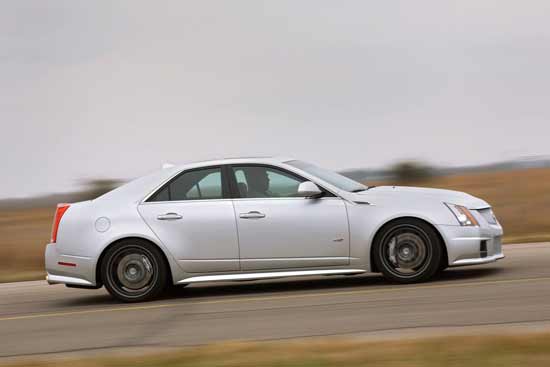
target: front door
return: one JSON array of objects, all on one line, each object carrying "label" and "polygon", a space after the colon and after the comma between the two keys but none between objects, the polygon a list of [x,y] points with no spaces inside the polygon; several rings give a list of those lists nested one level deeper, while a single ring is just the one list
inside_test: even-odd
[{"label": "front door", "polygon": [[184,172],[162,188],[146,202],[139,206],[139,212],[150,227],[177,260],[185,272],[191,273],[239,271],[239,249],[234,209],[223,179],[222,169],[218,166],[200,169]]},{"label": "front door", "polygon": [[240,166],[232,166],[229,171],[233,178],[239,198],[234,199],[235,214],[237,219],[241,266],[241,270],[255,270],[304,268],[349,265],[349,233],[346,206],[343,200],[330,194],[318,199],[299,197],[297,193],[298,186],[304,179],[284,170],[272,166],[254,165],[244,165]]}]

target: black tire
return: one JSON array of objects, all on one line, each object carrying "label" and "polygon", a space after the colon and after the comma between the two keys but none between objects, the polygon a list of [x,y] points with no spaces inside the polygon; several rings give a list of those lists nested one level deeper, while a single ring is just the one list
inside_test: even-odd
[{"label": "black tire", "polygon": [[440,262],[440,265],[436,273],[436,275],[440,275],[448,268],[448,264],[445,261],[445,259],[442,254],[442,258]]},{"label": "black tire", "polygon": [[442,256],[442,244],[438,235],[430,225],[420,220],[407,218],[394,221],[383,227],[376,237],[373,244],[373,259],[377,268],[382,272],[385,277],[394,282],[403,283],[413,283],[426,281],[430,279],[437,273],[441,266]]},{"label": "black tire", "polygon": [[142,239],[126,239],[117,243],[109,248],[102,261],[101,266],[101,275],[105,286],[109,293],[115,298],[124,302],[141,302],[151,300],[158,296],[165,289],[168,279],[168,269],[162,253],[156,246]]}]

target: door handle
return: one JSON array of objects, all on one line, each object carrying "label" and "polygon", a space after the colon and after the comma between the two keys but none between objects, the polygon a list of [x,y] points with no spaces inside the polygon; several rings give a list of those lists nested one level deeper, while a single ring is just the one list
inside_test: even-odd
[{"label": "door handle", "polygon": [[183,218],[182,216],[177,213],[165,213],[167,214],[162,214],[157,216],[157,219],[160,220],[178,220]]},{"label": "door handle", "polygon": [[241,218],[246,219],[258,219],[265,218],[266,216],[266,215],[258,211],[251,211],[247,213],[242,213],[238,216]]}]

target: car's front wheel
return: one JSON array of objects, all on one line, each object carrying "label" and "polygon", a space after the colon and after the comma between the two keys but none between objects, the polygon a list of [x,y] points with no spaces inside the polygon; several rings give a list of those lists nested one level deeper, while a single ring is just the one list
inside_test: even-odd
[{"label": "car's front wheel", "polygon": [[101,266],[101,273],[104,284],[106,288],[112,296],[124,302],[138,302],[150,300],[159,295],[165,287],[167,282],[167,270],[165,264],[163,255],[157,247],[144,240],[136,239],[129,239],[121,241],[109,248],[103,259]]},{"label": "car's front wheel", "polygon": [[373,259],[378,269],[390,280],[401,283],[409,283],[425,281],[434,276],[440,267],[442,251],[440,238],[432,227],[423,221],[412,219],[402,219],[395,221],[384,227],[376,237],[373,246]]}]

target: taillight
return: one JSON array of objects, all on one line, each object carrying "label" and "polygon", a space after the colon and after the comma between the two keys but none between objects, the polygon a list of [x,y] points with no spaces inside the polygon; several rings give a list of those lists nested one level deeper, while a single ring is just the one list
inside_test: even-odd
[{"label": "taillight", "polygon": [[67,210],[70,206],[70,204],[58,204],[54,218],[54,220],[52,230],[51,243],[56,243],[57,239],[58,228],[62,217]]}]

